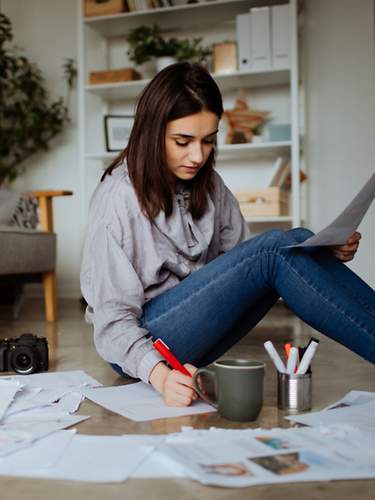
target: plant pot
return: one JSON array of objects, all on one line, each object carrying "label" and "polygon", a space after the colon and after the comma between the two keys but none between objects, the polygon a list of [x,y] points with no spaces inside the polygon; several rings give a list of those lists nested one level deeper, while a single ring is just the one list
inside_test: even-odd
[{"label": "plant pot", "polygon": [[166,56],[162,57],[160,57],[156,59],[156,64],[157,70],[158,72],[162,70],[168,66],[176,63],[177,61],[174,57]]},{"label": "plant pot", "polygon": [[157,71],[156,67],[155,60],[152,60],[137,66],[137,70],[141,73],[143,79],[150,79],[154,77]]}]

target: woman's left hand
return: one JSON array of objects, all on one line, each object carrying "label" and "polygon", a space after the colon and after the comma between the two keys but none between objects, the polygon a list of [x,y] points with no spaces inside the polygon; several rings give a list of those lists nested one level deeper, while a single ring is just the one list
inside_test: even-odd
[{"label": "woman's left hand", "polygon": [[359,245],[359,242],[362,236],[360,232],[354,232],[348,239],[345,244],[331,247],[335,256],[343,262],[351,261],[354,257]]}]

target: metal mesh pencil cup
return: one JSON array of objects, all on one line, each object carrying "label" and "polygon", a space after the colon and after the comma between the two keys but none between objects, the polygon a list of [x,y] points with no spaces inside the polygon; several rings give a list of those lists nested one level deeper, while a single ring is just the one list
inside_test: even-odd
[{"label": "metal mesh pencil cup", "polygon": [[312,405],[312,373],[307,373],[302,375],[281,373],[279,371],[277,375],[278,388],[277,392],[278,398],[278,409],[287,410],[291,412],[297,412],[310,410]]}]

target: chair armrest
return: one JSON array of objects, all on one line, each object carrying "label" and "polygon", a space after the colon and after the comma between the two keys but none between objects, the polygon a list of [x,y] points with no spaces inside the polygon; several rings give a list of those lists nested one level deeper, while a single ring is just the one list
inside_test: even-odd
[{"label": "chair armrest", "polygon": [[72,191],[64,190],[43,190],[39,191],[32,191],[25,193],[28,195],[37,198],[38,200],[40,211],[40,219],[41,225],[44,230],[48,232],[53,232],[53,206],[52,202],[54,197],[59,196],[70,196],[74,193]]}]

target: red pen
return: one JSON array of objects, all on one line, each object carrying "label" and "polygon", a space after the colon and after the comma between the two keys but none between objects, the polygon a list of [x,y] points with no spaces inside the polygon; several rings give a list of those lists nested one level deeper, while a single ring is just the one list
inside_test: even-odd
[{"label": "red pen", "polygon": [[174,355],[167,345],[160,339],[157,339],[153,344],[153,346],[161,355],[168,363],[172,368],[178,370],[183,374],[192,377],[191,373],[186,369]]}]

